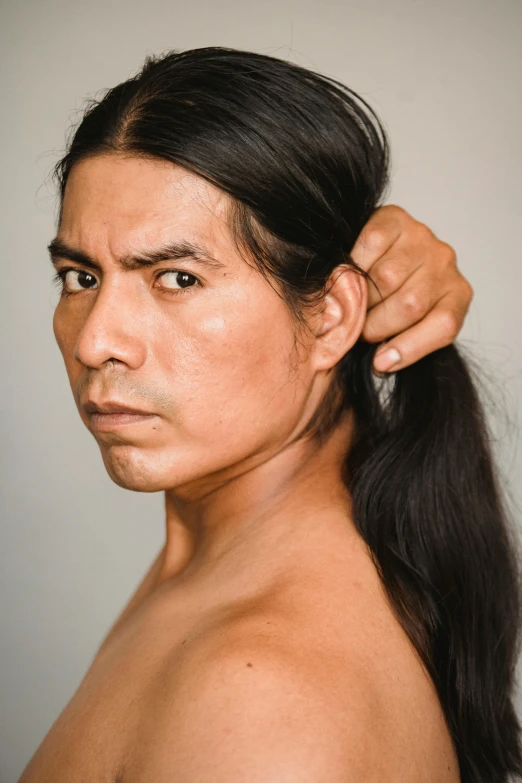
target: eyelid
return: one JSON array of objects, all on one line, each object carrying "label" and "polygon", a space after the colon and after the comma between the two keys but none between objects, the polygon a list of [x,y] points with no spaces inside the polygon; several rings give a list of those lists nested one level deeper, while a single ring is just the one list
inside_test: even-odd
[{"label": "eyelid", "polygon": [[61,269],[57,269],[56,276],[61,278],[65,285],[65,278],[68,272],[72,271],[75,272],[83,272],[95,278],[99,282],[98,278],[94,272],[90,269],[81,266],[75,267],[70,266],[66,266]]},{"label": "eyelid", "polygon": [[187,274],[194,278],[197,281],[198,285],[202,285],[200,278],[193,273],[185,269],[171,268],[173,269],[167,268],[169,269],[164,269],[157,272],[154,279],[156,279],[160,276],[167,273],[171,273],[175,274],[178,273]]},{"label": "eyelid", "polygon": [[97,277],[92,270],[81,267],[76,267],[66,266],[60,269],[56,267],[54,276],[54,280],[61,279],[65,286],[65,278],[68,272],[72,271],[75,272],[83,272],[95,278],[99,282]]}]

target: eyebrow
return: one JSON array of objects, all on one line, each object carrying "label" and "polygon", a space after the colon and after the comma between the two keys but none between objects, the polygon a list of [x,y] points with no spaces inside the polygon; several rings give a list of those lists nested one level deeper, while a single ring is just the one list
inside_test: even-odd
[{"label": "eyebrow", "polygon": [[[192,242],[183,240],[171,242],[158,248],[143,252],[138,255],[128,255],[118,259],[119,265],[126,271],[133,271],[137,269],[152,267],[163,262],[175,260],[188,259],[214,270],[225,269],[226,265],[208,253],[204,247]],[[67,259],[86,267],[101,271],[101,265],[94,259],[84,252],[68,245],[57,236],[47,246],[52,264],[56,265],[59,259]]]}]

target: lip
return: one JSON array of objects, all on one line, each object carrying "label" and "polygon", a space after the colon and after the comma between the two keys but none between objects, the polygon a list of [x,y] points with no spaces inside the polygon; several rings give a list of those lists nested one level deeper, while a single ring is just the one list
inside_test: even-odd
[{"label": "lip", "polygon": [[90,417],[90,422],[93,429],[100,431],[109,431],[124,426],[139,424],[147,421],[153,418],[157,418],[155,414],[131,413],[127,412],[105,413],[93,412]]},{"label": "lip", "polygon": [[156,414],[136,408],[116,400],[107,400],[103,402],[96,402],[89,398],[83,405],[84,410],[90,417],[90,423],[92,428],[99,431],[109,431],[120,427],[139,424],[156,417]]},{"label": "lip", "polygon": [[148,411],[144,410],[127,405],[125,403],[114,400],[108,400],[102,403],[89,399],[83,406],[85,411],[89,414],[128,414],[149,415],[156,415]]}]

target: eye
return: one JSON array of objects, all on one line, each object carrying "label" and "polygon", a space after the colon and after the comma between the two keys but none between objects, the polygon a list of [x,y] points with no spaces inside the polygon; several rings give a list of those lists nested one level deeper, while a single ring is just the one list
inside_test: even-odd
[{"label": "eye", "polygon": [[[169,281],[167,285],[160,286],[167,291],[173,293],[180,291],[180,289],[187,289],[201,284],[195,276],[187,272],[178,270],[168,270],[160,273],[157,277],[157,279],[161,278],[166,279]],[[174,282],[174,287],[172,284]]]},{"label": "eye", "polygon": [[[95,288],[97,285],[97,279],[89,272],[84,270],[72,268],[65,268],[55,274],[53,281],[61,285],[61,293],[66,297],[79,292]],[[165,270],[157,275],[155,279],[164,278],[171,281],[169,284],[160,286],[161,290],[169,295],[188,293],[188,289],[196,287],[201,285],[200,281],[193,275],[185,271],[177,270]]]},{"label": "eye", "polygon": [[95,286],[97,282],[96,278],[90,273],[84,270],[68,268],[70,269],[65,269],[58,273],[57,276],[62,282],[64,286],[64,291],[71,293],[79,291],[86,290]]}]

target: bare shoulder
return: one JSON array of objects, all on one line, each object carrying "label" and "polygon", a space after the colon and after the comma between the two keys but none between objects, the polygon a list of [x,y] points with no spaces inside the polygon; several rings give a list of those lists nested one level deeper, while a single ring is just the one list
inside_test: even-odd
[{"label": "bare shoulder", "polygon": [[[248,616],[209,635],[199,642],[164,689],[162,711],[155,713],[152,748],[137,766],[137,780],[171,781],[175,772],[176,783],[222,783],[268,783],[274,781],[298,783],[383,783],[455,783],[458,779],[454,764],[433,748],[432,758],[413,744],[404,727],[398,728],[395,713],[390,711],[388,698],[381,691],[381,681],[374,682],[371,667],[366,671],[348,654],[341,671],[339,660],[327,653],[322,656],[310,655],[295,635],[271,630],[270,626],[278,626],[278,616],[264,611],[254,617]],[[150,749],[151,739],[144,743]]]},{"label": "bare shoulder", "polygon": [[161,718],[155,725],[154,753],[149,753],[137,779],[153,780],[159,783],[172,781],[174,773],[177,782],[250,783],[323,781],[331,783],[368,780],[369,756],[374,750],[370,723],[377,720],[355,681],[350,705],[344,703],[341,717],[336,693],[325,692],[297,658],[279,645],[236,640],[231,650],[208,649],[207,664],[186,668],[183,687],[176,686],[175,709],[163,711]]},{"label": "bare shoulder", "polygon": [[185,636],[168,662],[145,709],[129,763],[128,783],[140,783],[144,780],[186,782],[289,781],[371,783],[459,783],[458,765],[436,692],[382,594],[377,576],[364,557],[349,570],[342,565],[314,570],[307,565],[286,582],[259,598],[235,600],[212,614],[212,620]]}]

